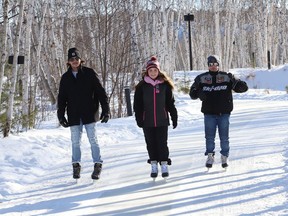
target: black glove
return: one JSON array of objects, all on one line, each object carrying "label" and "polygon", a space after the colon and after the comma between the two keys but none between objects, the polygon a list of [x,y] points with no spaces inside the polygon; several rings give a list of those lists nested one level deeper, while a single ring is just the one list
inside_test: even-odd
[{"label": "black glove", "polygon": [[228,75],[232,83],[232,89],[234,89],[239,80],[240,79],[236,79],[232,73],[228,73]]},{"label": "black glove", "polygon": [[64,117],[63,117],[59,119],[59,123],[64,127],[66,128],[69,127],[69,124],[66,118]]},{"label": "black glove", "polygon": [[248,90],[248,86],[247,86],[246,82],[239,80],[236,84],[234,88],[234,91],[237,93],[242,93],[247,91]]},{"label": "black glove", "polygon": [[199,90],[198,95],[198,96],[201,101],[205,101],[207,97],[205,93],[201,90]]},{"label": "black glove", "polygon": [[174,130],[177,126],[177,120],[175,120],[172,122],[173,128]]},{"label": "black glove", "polygon": [[229,72],[228,75],[231,80],[234,79],[235,79],[233,74]]},{"label": "black glove", "polygon": [[101,123],[107,123],[109,119],[109,115],[106,113],[101,113],[100,119],[101,121]]},{"label": "black glove", "polygon": [[237,93],[242,93],[247,91],[248,90],[248,86],[247,86],[246,82],[239,80],[241,79],[237,79],[230,73],[228,73],[228,75],[232,82],[232,89]]},{"label": "black glove", "polygon": [[137,122],[137,126],[140,128],[143,128],[143,121],[135,121]]}]

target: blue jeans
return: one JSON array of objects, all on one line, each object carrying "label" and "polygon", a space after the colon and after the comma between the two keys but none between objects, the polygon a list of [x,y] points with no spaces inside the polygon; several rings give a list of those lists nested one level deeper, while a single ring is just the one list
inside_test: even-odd
[{"label": "blue jeans", "polygon": [[94,163],[102,163],[100,152],[100,147],[99,149],[98,141],[96,135],[96,122],[88,124],[83,125],[81,122],[80,125],[71,126],[70,129],[71,133],[72,149],[72,163],[79,162],[80,164],[81,160],[81,147],[80,149],[83,127],[84,125],[87,135],[88,139],[90,143],[91,147],[92,158]]},{"label": "blue jeans", "polygon": [[219,152],[224,156],[229,156],[229,149],[230,151],[229,142],[229,124],[230,114],[214,115],[209,114],[205,114],[204,117],[205,133],[206,145],[206,149],[205,156],[209,153],[213,153],[214,155],[215,143],[215,139],[217,127],[218,127],[218,132],[219,134],[221,151]]}]

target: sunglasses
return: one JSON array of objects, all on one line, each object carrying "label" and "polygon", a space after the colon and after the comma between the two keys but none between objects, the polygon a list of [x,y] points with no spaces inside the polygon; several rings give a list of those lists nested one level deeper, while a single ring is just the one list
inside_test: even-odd
[{"label": "sunglasses", "polygon": [[69,59],[69,62],[78,61],[79,61],[80,58],[78,57],[73,57]]},{"label": "sunglasses", "polygon": [[209,67],[214,66],[219,66],[219,63],[215,62],[210,62],[212,63],[208,63],[208,65]]}]

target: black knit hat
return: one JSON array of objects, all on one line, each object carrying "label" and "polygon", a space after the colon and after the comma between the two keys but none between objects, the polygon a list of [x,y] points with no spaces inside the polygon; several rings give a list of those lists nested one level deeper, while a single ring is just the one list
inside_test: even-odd
[{"label": "black knit hat", "polygon": [[221,62],[219,56],[215,55],[210,55],[207,59],[207,63],[209,66],[209,63],[218,63],[219,66]]},{"label": "black knit hat", "polygon": [[68,51],[68,60],[73,57],[77,57],[81,59],[80,53],[79,52],[77,48],[70,48]]}]

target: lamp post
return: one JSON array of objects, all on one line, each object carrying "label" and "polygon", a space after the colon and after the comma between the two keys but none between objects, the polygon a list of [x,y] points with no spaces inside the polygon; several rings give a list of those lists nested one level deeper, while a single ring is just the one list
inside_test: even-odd
[{"label": "lamp post", "polygon": [[189,13],[186,15],[184,15],[184,21],[188,21],[188,25],[189,41],[189,46],[190,62],[190,70],[193,70],[192,57],[192,51],[191,36],[191,30],[190,21],[194,21],[194,15],[193,15]]},{"label": "lamp post", "polygon": [[125,86],[124,88],[125,94],[126,103],[127,107],[127,114],[128,116],[132,116],[133,115],[132,112],[132,108],[130,94],[131,93],[130,88],[129,86]]}]

